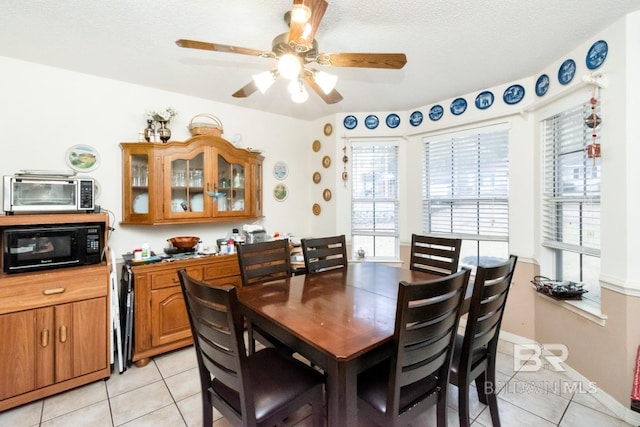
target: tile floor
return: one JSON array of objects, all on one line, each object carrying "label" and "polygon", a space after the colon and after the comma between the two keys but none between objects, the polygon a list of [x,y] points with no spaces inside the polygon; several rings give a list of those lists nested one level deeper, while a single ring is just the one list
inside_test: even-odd
[{"label": "tile floor", "polygon": [[[100,381],[0,413],[0,426],[27,427],[85,426],[89,427],[142,426],[165,427],[198,426],[202,424],[197,364],[193,346],[157,357],[143,369],[133,366],[122,374],[115,373],[107,381]],[[630,426],[617,418],[591,394],[588,385],[577,385],[562,373],[545,369],[538,372],[525,372],[515,369],[511,344],[502,341],[497,365],[498,375],[500,416],[503,426],[591,426]],[[470,407],[474,427],[491,426],[489,409],[477,401],[477,395],[472,392]],[[451,385],[449,397],[449,426],[458,426],[457,409],[457,389]],[[290,420],[291,427],[309,427],[308,407]],[[413,427],[435,425],[435,411],[431,411],[412,424]],[[231,425],[215,411],[214,416],[214,427],[225,427]],[[370,427],[369,423],[362,419],[357,427]]]}]

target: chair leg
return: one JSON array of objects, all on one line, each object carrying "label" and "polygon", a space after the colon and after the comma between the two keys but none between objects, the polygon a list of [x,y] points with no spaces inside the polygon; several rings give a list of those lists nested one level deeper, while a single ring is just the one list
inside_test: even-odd
[{"label": "chair leg", "polygon": [[247,324],[248,345],[248,351],[249,355],[254,354],[256,351],[256,345],[254,337],[252,324],[249,321]]},{"label": "chair leg", "polygon": [[484,371],[477,377],[476,377],[475,381],[478,398],[480,402],[486,405],[488,404],[487,395],[487,388],[490,384],[487,384],[487,379]]},{"label": "chair leg", "polygon": [[497,392],[498,394],[495,372],[495,364],[490,364],[486,372],[486,381],[490,383],[491,387],[491,390],[484,390],[489,391],[486,395],[488,402],[493,425],[493,427],[501,427],[498,407],[497,396]]},{"label": "chair leg", "polygon": [[459,381],[458,388],[458,397],[459,415],[459,419],[460,427],[470,427],[469,401],[469,381]]},{"label": "chair leg", "polygon": [[[447,427],[448,423],[447,416],[447,400],[441,396],[438,400],[436,411],[437,411],[437,427]],[[446,393],[446,390],[441,392],[442,393]]]},{"label": "chair leg", "polygon": [[312,427],[321,427],[325,425],[324,418],[323,393],[322,388],[316,398],[312,402]]}]

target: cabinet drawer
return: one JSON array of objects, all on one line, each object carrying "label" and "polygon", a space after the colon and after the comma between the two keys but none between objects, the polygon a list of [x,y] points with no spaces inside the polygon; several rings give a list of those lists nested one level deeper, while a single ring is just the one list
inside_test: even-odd
[{"label": "cabinet drawer", "polygon": [[71,269],[61,270],[49,273],[41,273],[38,280],[28,279],[29,276],[19,276],[3,278],[0,288],[0,314],[53,305],[86,299],[107,296],[109,288],[109,273],[108,268],[93,268],[88,270],[78,269]]},{"label": "cabinet drawer", "polygon": [[204,280],[210,283],[212,280],[223,277],[235,276],[239,276],[240,272],[237,258],[236,256],[221,260],[217,259],[216,262],[205,266],[204,269]]},{"label": "cabinet drawer", "polygon": [[[177,269],[173,269],[150,274],[151,282],[151,289],[160,289],[173,286],[179,285],[179,280],[177,272]],[[195,267],[190,267],[186,269],[187,273],[193,278],[198,280],[202,280],[203,276],[203,269],[200,265]]]}]

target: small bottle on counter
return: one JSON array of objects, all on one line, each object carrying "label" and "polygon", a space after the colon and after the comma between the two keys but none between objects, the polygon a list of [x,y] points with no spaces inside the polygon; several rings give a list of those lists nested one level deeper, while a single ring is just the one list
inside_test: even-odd
[{"label": "small bottle on counter", "polygon": [[141,254],[141,258],[144,260],[145,259],[149,259],[151,255],[150,252],[150,246],[146,241],[142,246]]},{"label": "small bottle on counter", "polygon": [[141,261],[142,259],[142,249],[138,248],[134,250],[133,255],[134,253],[133,259],[136,261]]},{"label": "small bottle on counter", "polygon": [[231,238],[230,238],[227,243],[227,245],[228,253],[232,254],[235,253],[235,244],[233,239]]},{"label": "small bottle on counter", "polygon": [[225,254],[228,253],[227,242],[222,242],[220,245],[220,252],[221,254]]},{"label": "small bottle on counter", "polygon": [[197,244],[196,249],[196,253],[201,254],[204,252],[204,245],[202,240],[200,240]]}]

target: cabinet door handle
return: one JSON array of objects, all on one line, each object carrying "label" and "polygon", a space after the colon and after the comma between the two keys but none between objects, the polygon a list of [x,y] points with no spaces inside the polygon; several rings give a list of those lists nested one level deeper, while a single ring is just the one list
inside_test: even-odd
[{"label": "cabinet door handle", "polygon": [[45,348],[48,346],[49,342],[49,331],[48,329],[44,329],[41,333],[41,345],[44,349]]},{"label": "cabinet door handle", "polygon": [[61,343],[65,343],[67,340],[67,328],[65,325],[61,325],[59,329],[59,340]]},{"label": "cabinet door handle", "polygon": [[44,289],[43,292],[44,295],[51,295],[64,293],[66,289],[63,287],[59,287],[57,288],[52,288]]}]

